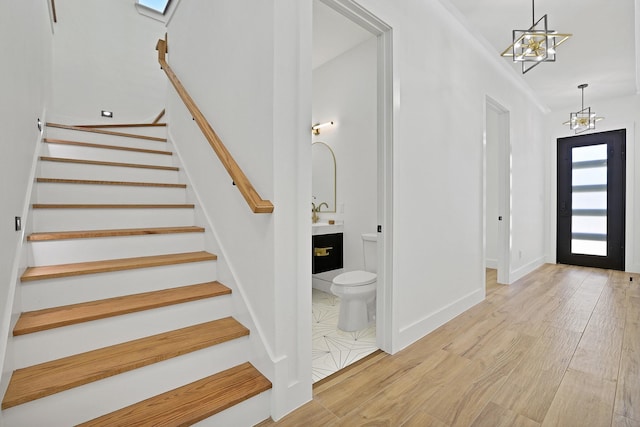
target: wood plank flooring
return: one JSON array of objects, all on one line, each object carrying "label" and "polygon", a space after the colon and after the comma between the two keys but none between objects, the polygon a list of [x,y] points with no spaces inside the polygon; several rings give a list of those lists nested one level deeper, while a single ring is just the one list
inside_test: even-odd
[{"label": "wood plank flooring", "polygon": [[258,426],[438,426],[520,426],[525,427],[548,426],[640,426],[640,275],[621,272],[563,265],[545,265],[510,286],[497,285],[495,270],[487,270],[487,299],[397,354],[376,353],[360,363],[314,384],[314,400],[277,422],[266,420]]}]

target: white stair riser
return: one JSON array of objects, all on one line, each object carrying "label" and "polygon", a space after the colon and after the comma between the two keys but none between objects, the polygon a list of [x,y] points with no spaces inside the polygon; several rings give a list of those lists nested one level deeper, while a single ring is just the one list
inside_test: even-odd
[{"label": "white stair riser", "polygon": [[126,295],[201,283],[212,281],[217,279],[216,261],[204,261],[195,263],[189,263],[166,266],[119,271],[34,281],[21,283],[22,300],[21,311],[30,311]]},{"label": "white stair riser", "polygon": [[243,337],[238,339],[140,368],[68,390],[11,408],[3,411],[5,426],[30,426],[65,427],[89,420],[121,408],[233,367],[246,361],[249,348],[249,337]]},{"label": "white stair riser", "polygon": [[120,203],[179,204],[186,203],[186,188],[138,186],[111,185],[52,183],[37,183],[36,196],[37,203]]},{"label": "white stair riser", "polygon": [[204,250],[204,233],[177,233],[171,234],[93,238],[49,241],[33,241],[27,246],[31,256],[29,265],[36,266],[62,264],[123,258],[160,255],[187,252],[192,252]]},{"label": "white stair riser", "polygon": [[193,425],[195,427],[218,427],[222,426],[245,427],[250,427],[256,425],[270,417],[270,407],[271,403],[270,399],[271,393],[271,389],[244,401],[226,410],[212,416]]},{"label": "white stair riser", "polygon": [[140,208],[110,209],[45,209],[33,209],[33,222],[35,231],[72,231],[96,229],[129,228],[187,226],[194,224],[194,210],[190,208],[162,208],[158,209]]},{"label": "white stair riser", "polygon": [[112,345],[230,316],[232,303],[230,294],[217,297],[200,300],[97,320],[14,337],[16,369],[21,368]]},{"label": "white stair riser", "polygon": [[[54,128],[47,128],[46,134],[46,138],[74,141],[113,145],[158,150],[167,150],[167,142],[136,138],[122,137],[89,132],[83,132]],[[116,132],[129,133],[134,133],[134,131],[115,129]],[[162,135],[147,135],[162,138],[166,138],[166,131]]]},{"label": "white stair riser", "polygon": [[42,157],[43,156],[78,159],[83,160],[88,160],[112,162],[130,163],[149,164],[161,166],[174,166],[173,161],[173,155],[119,150],[81,146],[76,146],[61,144],[45,143],[41,153]]},{"label": "white stair riser", "polygon": [[180,176],[178,171],[157,170],[153,169],[125,167],[97,165],[91,165],[49,161],[41,161],[39,176],[45,178],[80,179],[90,179],[95,180],[118,181],[150,182],[173,183],[179,183]]}]

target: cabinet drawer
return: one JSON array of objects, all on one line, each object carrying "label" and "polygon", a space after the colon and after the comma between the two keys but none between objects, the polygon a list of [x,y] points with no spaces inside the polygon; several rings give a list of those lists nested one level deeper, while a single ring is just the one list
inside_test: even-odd
[{"label": "cabinet drawer", "polygon": [[343,233],[337,233],[335,234],[329,234],[312,236],[312,274],[343,268]]}]

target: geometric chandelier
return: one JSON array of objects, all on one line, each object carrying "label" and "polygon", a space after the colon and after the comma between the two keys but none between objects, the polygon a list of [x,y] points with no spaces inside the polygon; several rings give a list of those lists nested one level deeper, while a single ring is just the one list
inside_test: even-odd
[{"label": "geometric chandelier", "polygon": [[562,123],[565,125],[569,125],[571,130],[575,130],[576,135],[585,131],[595,129],[596,125],[596,122],[605,119],[602,117],[596,117],[596,113],[591,111],[591,107],[584,107],[584,90],[589,84],[581,84],[577,87],[582,90],[582,99],[581,110],[575,112],[571,112],[569,121]]},{"label": "geometric chandelier", "polygon": [[501,53],[501,56],[513,58],[513,62],[522,62],[522,74],[527,72],[542,62],[555,62],[556,56],[556,48],[573,35],[571,34],[560,34],[553,30],[549,30],[547,24],[547,16],[546,14],[536,22],[535,17],[535,9],[534,0],[532,0],[532,26],[526,30],[512,30],[512,44]]}]

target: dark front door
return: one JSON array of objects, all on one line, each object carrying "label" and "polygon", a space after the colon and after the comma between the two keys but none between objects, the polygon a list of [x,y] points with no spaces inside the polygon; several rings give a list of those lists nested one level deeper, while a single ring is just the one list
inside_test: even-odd
[{"label": "dark front door", "polygon": [[579,136],[562,138],[557,139],[558,160],[557,219],[557,263],[624,270],[625,198],[625,148],[626,134],[625,129]]}]

